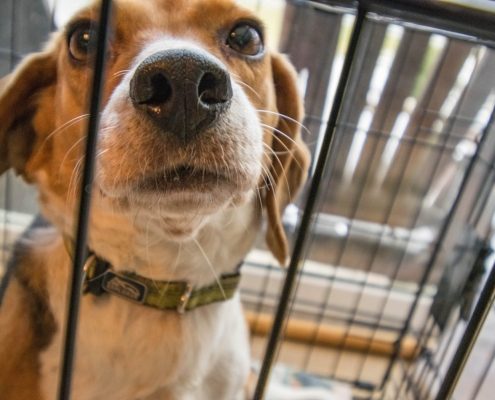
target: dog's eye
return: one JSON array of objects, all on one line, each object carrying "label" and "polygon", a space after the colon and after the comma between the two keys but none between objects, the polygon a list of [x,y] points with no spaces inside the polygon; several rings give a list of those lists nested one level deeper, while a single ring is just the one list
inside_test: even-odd
[{"label": "dog's eye", "polygon": [[91,26],[89,22],[80,25],[74,28],[71,32],[68,38],[68,43],[70,54],[75,60],[83,62],[87,60],[89,55],[93,52],[95,46],[94,45],[96,37],[96,32]]},{"label": "dog's eye", "polygon": [[263,44],[262,40],[261,35],[258,30],[249,24],[245,23],[241,23],[231,30],[227,39],[227,46],[240,53],[244,55],[251,56],[255,56],[261,54],[263,50]]}]

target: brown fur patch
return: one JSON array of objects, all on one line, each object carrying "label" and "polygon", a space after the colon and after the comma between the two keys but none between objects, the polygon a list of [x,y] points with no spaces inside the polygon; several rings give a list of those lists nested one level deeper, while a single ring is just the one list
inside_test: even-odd
[{"label": "brown fur patch", "polygon": [[[0,322],[0,357],[3,361],[0,365],[0,392],[4,400],[37,400],[41,399],[39,392],[39,362],[38,358],[39,352],[49,345],[57,328],[54,317],[50,310],[46,288],[44,258],[37,252],[37,248],[51,242],[47,234],[47,228],[40,226],[40,219],[27,230],[16,244],[13,255],[9,262],[9,269],[13,269],[13,275],[0,310],[1,315]],[[37,235],[42,235],[43,239],[40,243],[36,239]]]}]

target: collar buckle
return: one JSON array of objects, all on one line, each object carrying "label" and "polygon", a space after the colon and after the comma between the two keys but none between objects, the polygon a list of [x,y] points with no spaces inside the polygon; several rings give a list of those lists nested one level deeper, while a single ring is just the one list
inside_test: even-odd
[{"label": "collar buckle", "polygon": [[102,285],[104,278],[109,269],[109,265],[108,263],[97,258],[95,254],[90,254],[84,265],[83,269],[84,273],[83,284],[83,294],[91,293],[96,296],[101,296],[104,292]]},{"label": "collar buckle", "polygon": [[89,283],[94,277],[96,262],[97,262],[96,258],[94,254],[90,254],[83,266],[83,280],[82,293],[85,294],[91,291]]},{"label": "collar buckle", "polygon": [[184,291],[181,296],[179,300],[179,304],[177,306],[176,311],[180,314],[184,314],[185,311],[192,294],[193,290],[193,286],[190,283],[186,282],[186,285]]},{"label": "collar buckle", "polygon": [[83,269],[84,274],[90,278],[91,279],[93,278],[94,270],[96,263],[96,257],[94,254],[90,254],[84,264]]}]

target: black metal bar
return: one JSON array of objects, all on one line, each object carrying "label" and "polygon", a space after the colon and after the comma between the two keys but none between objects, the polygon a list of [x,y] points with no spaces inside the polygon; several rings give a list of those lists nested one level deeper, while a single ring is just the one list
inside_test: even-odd
[{"label": "black metal bar", "polygon": [[76,338],[83,274],[83,267],[87,254],[86,245],[89,221],[89,216],[97,140],[97,134],[100,116],[100,109],[105,69],[107,35],[111,9],[111,0],[102,0],[100,11],[97,39],[97,46],[93,77],[90,108],[84,167],[81,188],[79,213],[72,273],[70,297],[67,312],[67,316],[63,363],[59,385],[58,400],[70,400],[70,394],[74,361]]},{"label": "black metal bar", "polygon": [[461,340],[450,364],[440,388],[435,399],[439,400],[451,399],[453,392],[462,372],[463,368],[467,361],[485,320],[489,313],[492,305],[495,299],[495,265],[493,265],[479,298],[474,309],[473,314],[468,323]]},{"label": "black metal bar", "polygon": [[325,171],[329,153],[334,140],[334,134],[345,91],[350,75],[353,60],[357,50],[360,34],[366,14],[362,9],[358,9],[357,15],[338,86],[336,91],[335,100],[330,116],[313,177],[303,215],[301,221],[283,288],[281,294],[269,339],[266,348],[265,355],[255,390],[254,400],[262,400],[265,392],[271,370],[280,342],[289,304],[291,299],[300,267],[301,260],[309,230],[323,175]]},{"label": "black metal bar", "polygon": [[358,0],[361,5],[366,8],[368,12],[373,12],[383,16],[401,19],[411,23],[417,23],[452,32],[454,34],[460,34],[474,36],[477,42],[484,41],[492,47],[495,39],[495,32],[493,28],[495,21],[495,14],[470,7],[466,0],[464,7],[458,4],[449,4],[435,0]]},{"label": "black metal bar", "polygon": [[495,35],[493,28],[495,21],[495,13],[472,8],[467,0],[464,5],[442,2],[435,0],[310,0],[290,0],[294,3],[300,3],[319,4],[331,7],[350,7],[357,2],[369,13],[375,13],[382,17],[395,18],[399,24],[401,20],[408,23],[416,23],[446,31],[455,36],[468,35],[478,43],[484,41],[489,47],[494,47]]}]

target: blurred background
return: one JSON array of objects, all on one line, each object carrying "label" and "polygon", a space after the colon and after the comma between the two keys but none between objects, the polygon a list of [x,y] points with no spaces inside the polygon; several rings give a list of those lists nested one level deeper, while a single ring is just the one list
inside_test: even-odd
[{"label": "blurred background", "polygon": [[[276,382],[292,388],[291,395],[306,386],[321,389],[309,399],[436,399],[456,354],[494,261],[491,254],[495,200],[493,188],[495,139],[493,112],[495,105],[495,5],[490,1],[357,1],[252,0],[239,2],[259,13],[266,22],[270,46],[287,54],[297,69],[306,107],[303,135],[313,154],[312,178],[326,133],[334,135],[327,159],[310,228],[302,233],[297,230],[307,199],[307,191],[287,211],[283,220],[293,242],[298,233],[307,236],[283,341],[277,352],[277,365],[268,399],[290,399],[276,390]],[[52,32],[88,1],[0,0],[0,75],[6,75],[24,55],[40,48]],[[256,249],[247,257],[243,270],[242,296],[251,330],[254,369],[263,358],[267,339],[286,272],[278,267],[266,249],[261,235]],[[490,302],[488,316],[452,396],[457,399],[492,399],[491,391],[495,388],[495,336],[495,316]],[[13,242],[36,213],[36,193],[10,173],[0,179],[0,228],[1,260],[4,265]],[[358,21],[360,27],[342,98],[335,98]],[[326,124],[337,108],[338,117],[334,126]],[[358,7],[366,7],[367,14],[359,21]]]}]

